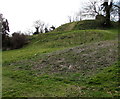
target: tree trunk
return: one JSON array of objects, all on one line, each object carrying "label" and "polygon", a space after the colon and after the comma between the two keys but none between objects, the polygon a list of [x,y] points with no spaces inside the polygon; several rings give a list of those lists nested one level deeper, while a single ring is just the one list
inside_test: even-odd
[{"label": "tree trunk", "polygon": [[110,26],[110,9],[109,7],[106,11],[106,26]]},{"label": "tree trunk", "polygon": [[108,28],[111,24],[110,23],[110,12],[113,4],[112,1],[114,0],[111,0],[110,5],[107,3],[109,3],[108,0],[107,1],[106,3],[106,0],[105,1],[102,5],[104,6],[104,12],[106,13],[105,20],[106,20],[105,24]]},{"label": "tree trunk", "polygon": [[39,34],[39,27],[36,27],[36,33]]}]

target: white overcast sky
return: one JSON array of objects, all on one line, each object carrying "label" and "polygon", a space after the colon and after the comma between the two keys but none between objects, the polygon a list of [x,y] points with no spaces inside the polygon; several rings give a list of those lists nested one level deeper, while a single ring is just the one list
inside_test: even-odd
[{"label": "white overcast sky", "polygon": [[67,22],[68,16],[71,15],[79,10],[81,4],[80,1],[82,0],[0,0],[0,14],[1,12],[4,16],[4,17],[8,19],[11,32],[20,31],[18,30],[25,31],[28,29],[32,29],[33,27],[33,22],[39,19],[45,22],[46,24],[58,26]]},{"label": "white overcast sky", "polygon": [[80,6],[82,6],[84,1],[89,1],[87,0],[0,0],[0,14],[1,12],[4,16],[4,17],[8,19],[9,24],[11,33],[18,31],[23,31],[23,32],[29,29],[32,29],[33,31],[33,22],[39,19],[43,21],[47,24],[56,26],[60,26],[60,25],[65,23],[68,22],[68,16],[72,15],[78,11],[79,11]]}]

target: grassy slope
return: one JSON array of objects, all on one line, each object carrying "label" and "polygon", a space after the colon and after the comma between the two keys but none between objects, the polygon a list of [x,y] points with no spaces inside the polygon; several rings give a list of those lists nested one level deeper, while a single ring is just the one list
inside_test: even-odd
[{"label": "grassy slope", "polygon": [[[83,30],[94,29],[98,30],[96,29],[108,29],[102,25],[101,25],[99,21],[91,20],[82,20],[84,21],[70,22],[72,23],[63,24],[63,25],[59,27],[55,30],[53,31],[65,31],[78,30]],[[111,28],[115,28],[118,27],[118,23],[116,23],[112,22],[111,26],[113,27]],[[110,29],[110,28],[109,27],[109,29]]]},{"label": "grassy slope", "polygon": [[77,31],[63,32],[56,32],[39,35],[36,35],[32,37],[31,38],[31,43],[27,46],[21,49],[16,50],[6,51],[3,53],[3,64],[4,62],[6,63],[12,61],[16,61],[18,58],[18,61],[21,57],[21,59],[25,58],[32,57],[36,54],[41,53],[46,53],[58,50],[67,48],[76,46],[92,42],[96,42],[106,40],[111,40],[115,38],[117,38],[117,32],[114,33],[114,35],[111,31],[107,30],[75,30]]},{"label": "grassy slope", "polygon": [[[119,65],[112,65],[116,59],[115,57],[116,51],[115,53],[116,47],[117,31],[112,29],[113,30],[76,30],[67,32],[54,32],[46,34],[39,35],[33,36],[29,39],[31,39],[31,43],[25,47],[21,49],[3,52],[3,96],[38,96],[92,96],[96,97],[105,96],[118,96],[118,94],[119,88],[116,87],[117,85],[116,79],[112,79],[110,78],[115,78],[116,72],[118,68],[116,67]],[[108,62],[110,61],[110,64],[105,63],[103,66],[106,66],[111,65],[110,67],[106,67],[106,69],[102,71],[97,68],[95,69],[93,73],[89,72],[86,72],[86,70],[82,69],[82,72],[78,72],[77,69],[71,69],[75,71],[71,71],[68,69],[70,65],[76,66],[80,63],[73,59],[71,56],[76,55],[75,58],[83,58],[84,54],[88,54],[89,58],[91,56],[87,53],[89,52],[93,52],[94,54],[94,49],[97,53],[92,60],[94,60],[94,58],[100,57],[104,58],[100,60],[100,64],[105,59],[108,59]],[[86,48],[85,52],[78,55],[78,56],[74,53],[84,48]],[[113,54],[106,56],[106,58],[98,55],[108,54],[110,50]],[[99,51],[99,45],[108,45],[103,48],[101,47]],[[67,64],[65,60],[59,60],[59,58],[62,59],[63,57],[66,59],[67,57]],[[96,74],[95,70],[99,70],[99,74],[96,75]],[[105,80],[100,77],[106,77],[109,79]],[[90,47],[91,46],[95,46],[96,50],[95,49]],[[89,64],[91,60],[87,57],[84,59],[88,58]],[[59,67],[60,65],[64,65],[66,67]],[[79,50],[76,51],[76,45]],[[110,56],[115,58],[109,58],[109,56]],[[59,63],[63,61],[63,64]],[[92,75],[88,76],[88,73]],[[110,76],[108,78],[106,74]],[[113,83],[111,84],[107,83],[109,82]],[[54,54],[55,51],[59,51],[55,53]],[[89,65],[87,65],[88,67],[89,69]],[[109,59],[112,59],[112,61],[110,60]],[[56,67],[56,70],[52,70],[55,69]],[[60,71],[65,71],[63,72]]]}]

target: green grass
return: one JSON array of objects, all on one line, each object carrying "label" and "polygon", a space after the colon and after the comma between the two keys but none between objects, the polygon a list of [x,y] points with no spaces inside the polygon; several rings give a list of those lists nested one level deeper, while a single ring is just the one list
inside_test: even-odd
[{"label": "green grass", "polygon": [[[7,51],[3,51],[2,55],[3,59],[3,86],[3,97],[56,97],[54,96],[61,97],[80,97],[78,96],[85,97],[113,97],[118,96],[119,90],[117,79],[115,76],[117,75],[119,64],[112,65],[115,61],[116,57],[117,35],[118,31],[114,28],[103,30],[94,30],[93,28],[89,28],[89,30],[78,30],[79,22],[77,27],[75,22],[69,23],[67,27],[60,27],[54,31],[49,33],[39,35],[29,36],[30,43],[22,48],[14,50]],[[94,70],[80,68],[83,70],[79,71],[77,69],[71,70],[67,69],[70,65],[79,67],[84,65],[89,68],[92,64],[91,60],[94,60],[97,64]],[[87,59],[89,64],[85,65],[87,63],[79,63]],[[78,53],[80,49],[86,49],[82,52]],[[91,53],[93,53],[93,58],[90,58]],[[109,55],[114,60],[109,60]],[[103,66],[100,68],[96,68],[100,66],[98,65]],[[108,52],[111,51],[111,54]],[[87,24],[89,23],[84,23]]]},{"label": "green grass", "polygon": [[88,80],[88,84],[89,86],[93,86],[93,90],[95,88],[97,90],[102,91],[103,90],[110,94],[112,95],[110,96],[120,96],[120,89],[119,85],[120,85],[119,79],[120,75],[119,76],[120,67],[120,63],[119,65],[120,62],[119,62],[111,66],[106,68],[99,73],[94,76]]},{"label": "green grass", "polygon": [[[118,73],[119,66],[116,64],[106,68],[102,71],[96,75],[91,77],[84,77],[80,75],[82,74],[76,73],[72,74],[72,73],[67,76],[66,77],[66,78],[60,75],[52,76],[54,75],[40,75],[36,76],[35,74],[36,72],[31,71],[13,70],[13,68],[4,68],[3,78],[6,78],[4,79],[3,80],[3,96],[10,97],[24,96],[25,97],[34,97],[32,96],[41,97],[41,96],[48,97],[52,97],[56,96],[63,97],[61,96],[74,97],[78,96],[91,97],[115,97],[119,95],[119,90],[120,88],[118,87],[119,83],[118,82],[118,78],[119,78],[117,73]],[[76,77],[79,78],[77,77],[81,78],[81,80],[77,80],[75,79]],[[10,70],[12,69],[13,71]]]},{"label": "green grass", "polygon": [[56,32],[44,34],[38,35],[36,35],[32,37],[30,37],[31,41],[30,44],[23,48],[15,50],[5,51],[3,53],[3,63],[9,63],[11,61],[16,61],[22,59],[34,57],[36,55],[42,53],[48,53],[59,50],[80,45],[92,42],[95,42],[107,40],[111,40],[117,38],[117,34],[115,31],[114,35],[111,31],[107,30],[76,30],[78,31],[62,32]]},{"label": "green grass", "polygon": [[[37,76],[33,75],[36,72],[26,71],[20,71],[18,70],[10,72],[12,70],[8,70],[8,73],[6,70],[4,74],[3,73],[3,78],[5,75],[5,80],[3,80],[3,96],[10,97],[22,96],[29,97],[34,97],[32,96],[40,97],[44,96],[45,98],[45,96],[49,97],[58,96],[76,96],[76,95],[78,91],[76,90],[76,86],[72,84],[66,83],[64,82],[66,81],[62,81],[58,79],[60,78],[54,78],[56,77],[53,78],[49,75],[44,75],[35,77]],[[6,76],[7,76],[10,75],[9,78],[6,78]],[[4,89],[4,85],[5,83],[5,87]],[[9,79],[9,84],[8,82]]]},{"label": "green grass", "polygon": [[107,28],[100,23],[99,21],[95,20],[82,20],[84,21],[80,21],[68,23],[64,24],[53,31],[65,31],[78,30],[83,30],[96,29],[97,30],[98,29],[102,30],[100,29],[104,29],[117,28],[115,29],[119,28],[118,25],[118,23],[116,22],[111,22],[111,27],[109,28]]}]

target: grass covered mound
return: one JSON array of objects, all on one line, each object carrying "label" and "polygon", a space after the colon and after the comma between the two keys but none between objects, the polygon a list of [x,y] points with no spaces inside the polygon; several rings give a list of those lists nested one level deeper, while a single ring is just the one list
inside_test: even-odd
[{"label": "grass covered mound", "polygon": [[[3,51],[3,79],[3,97],[60,97],[115,97],[119,96],[119,86],[118,77],[119,65],[117,61],[118,45],[118,38],[117,36],[118,30],[114,29],[105,29],[107,30],[93,29],[92,26],[87,30],[79,30],[80,26],[82,26],[79,22],[70,23],[61,29],[57,31],[56,30],[52,32],[43,34],[31,36],[29,37],[30,43],[23,48],[14,50]],[[83,23],[88,22],[87,20]],[[87,24],[83,26],[88,26]]]}]

